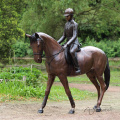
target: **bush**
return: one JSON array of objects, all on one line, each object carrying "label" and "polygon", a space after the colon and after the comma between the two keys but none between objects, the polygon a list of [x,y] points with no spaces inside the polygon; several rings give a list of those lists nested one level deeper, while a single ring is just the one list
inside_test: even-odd
[{"label": "bush", "polygon": [[10,97],[8,98],[16,98],[14,97],[18,98],[15,96],[30,97],[35,97],[39,98],[43,97],[45,92],[46,86],[44,85],[40,86],[42,87],[36,86],[37,87],[29,86],[24,86],[26,85],[22,82],[16,81],[11,81],[7,82],[3,81],[4,82],[0,83],[0,93],[6,95]]},{"label": "bush", "polygon": [[[106,40],[102,40],[99,42],[95,42],[97,41],[93,38],[92,40],[90,37],[87,37],[87,38],[83,44],[82,41],[79,37],[79,42],[82,43],[82,47],[85,46],[93,46],[97,47],[101,49],[106,53],[108,57],[120,57],[120,46],[119,48],[120,43],[120,39],[116,40],[118,41],[109,40],[105,39]],[[15,52],[15,56],[18,57],[23,57],[28,55],[29,56],[33,56],[33,52],[31,48],[30,49],[30,44],[28,43],[21,42],[17,42],[17,43],[12,46],[12,47]]]},{"label": "bush", "polygon": [[31,48],[30,47],[30,43],[25,43],[21,41],[19,42],[20,41],[16,42],[17,43],[13,44],[12,48],[15,53],[15,56],[18,57],[23,57],[28,55],[31,56],[33,55],[33,52]]},{"label": "bush", "polygon": [[117,41],[103,40],[99,41],[101,42],[96,42],[93,38],[92,41],[89,37],[87,38],[85,43],[82,43],[83,46],[81,47],[88,46],[93,46],[97,47],[101,49],[106,53],[107,57],[120,57],[120,46],[119,48],[120,43],[120,39]]},{"label": "bush", "polygon": [[35,87],[41,85],[42,82],[48,78],[39,70],[35,68],[32,69],[32,73],[31,71],[31,68],[24,67],[26,68],[22,67],[13,67],[11,68],[4,68],[0,74],[0,79],[4,79],[11,80],[11,79],[18,80],[22,80],[24,75],[25,77],[26,75],[26,85],[29,86],[31,85]]}]

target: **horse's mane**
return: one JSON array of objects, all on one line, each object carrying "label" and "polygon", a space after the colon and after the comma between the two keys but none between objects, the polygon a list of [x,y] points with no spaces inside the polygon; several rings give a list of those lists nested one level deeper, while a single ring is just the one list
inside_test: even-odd
[{"label": "horse's mane", "polygon": [[54,38],[47,34],[42,32],[35,32],[40,36],[44,36],[56,41]]},{"label": "horse's mane", "polygon": [[42,37],[43,36],[47,38],[51,38],[48,40],[52,40],[55,44],[58,44],[56,40],[54,38],[47,34],[42,32],[36,32],[38,35]]}]

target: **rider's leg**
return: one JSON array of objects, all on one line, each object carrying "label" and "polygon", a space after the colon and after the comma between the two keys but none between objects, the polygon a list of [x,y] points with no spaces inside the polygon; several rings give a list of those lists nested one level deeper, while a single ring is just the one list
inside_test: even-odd
[{"label": "rider's leg", "polygon": [[76,71],[77,75],[78,74],[81,72],[80,68],[78,64],[77,55],[76,51],[78,50],[78,45],[73,45],[72,49],[71,47],[70,49],[70,53],[72,57],[73,61]]}]

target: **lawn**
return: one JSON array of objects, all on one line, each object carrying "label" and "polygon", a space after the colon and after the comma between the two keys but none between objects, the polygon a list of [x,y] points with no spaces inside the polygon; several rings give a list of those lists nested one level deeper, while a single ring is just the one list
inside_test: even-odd
[{"label": "lawn", "polygon": [[[43,99],[46,87],[46,84],[44,84],[40,87],[41,86],[36,87],[30,86],[25,86],[24,83],[17,81],[7,82],[7,83],[3,81],[4,82],[0,83],[0,102],[12,101],[15,100],[19,101],[24,100],[31,100],[29,99],[34,100]],[[53,85],[51,89],[50,95],[49,96],[49,100],[60,101],[64,100],[68,100],[68,98],[63,87],[61,86],[57,86]],[[70,88],[72,93],[75,100],[81,100],[86,99],[90,98],[89,99],[96,96],[96,94],[88,91],[81,91],[75,88]]]},{"label": "lawn", "polygon": [[[5,68],[1,70],[0,75],[0,79],[4,79],[2,80],[4,81],[0,82],[0,102],[15,100],[19,100],[36,99],[41,99],[44,97],[46,86],[47,77],[39,70],[35,68],[31,70],[31,68],[25,67],[14,67],[10,68]],[[68,98],[63,87],[61,86],[57,86],[53,85],[50,93],[49,100],[61,101],[62,100],[68,100]],[[75,95],[73,96],[75,100],[80,100],[90,98],[94,96],[96,96],[96,94],[88,91],[81,91],[75,88],[70,88],[72,93]],[[26,76],[26,81],[23,81],[22,78],[24,76]]]},{"label": "lawn", "polygon": [[[86,84],[92,84],[88,77],[87,78],[86,74],[83,75],[75,77],[68,77],[68,79],[69,83],[73,83]],[[120,86],[120,71],[116,70],[111,70],[110,77],[110,85],[115,86]],[[58,77],[54,80],[57,82],[61,81],[58,79]]]},{"label": "lawn", "polygon": [[[39,100],[43,99],[46,87],[46,82],[45,84],[43,83],[39,85],[37,84],[41,83],[41,78],[43,77],[47,80],[42,73],[37,70],[35,70],[35,73],[36,77],[34,76],[30,76],[32,75],[30,71],[32,70],[27,68],[22,69],[20,66],[20,68],[15,70],[19,72],[20,75],[18,75],[18,73],[11,72],[9,71],[12,71],[7,68],[4,72],[2,72],[2,68],[0,74],[1,78],[8,79],[13,79],[13,77],[20,77],[21,75],[23,76],[27,74],[29,79],[28,80],[26,86],[24,83],[16,81],[12,82],[13,81],[5,82],[5,81],[0,83],[0,102],[15,100],[28,100],[26,99],[33,100]],[[53,85],[51,89],[50,96],[49,95],[49,100],[53,100],[57,101],[68,100],[68,98],[63,87],[61,86],[57,86]],[[89,99],[93,97],[98,96],[96,94],[88,91],[81,91],[75,88],[70,88],[74,99],[76,100]],[[110,85],[113,86],[120,86],[120,69],[111,68],[111,70],[110,77],[111,75],[110,81]],[[70,83],[87,84],[92,84],[91,82],[85,74],[80,76],[74,77],[68,77],[68,82]],[[116,62],[110,61],[110,66],[119,66],[120,64],[120,62],[114,61]],[[54,82],[60,82],[60,81],[57,76]],[[37,75],[41,73],[41,76],[39,76]],[[34,85],[34,82],[36,82],[38,83]],[[47,73],[43,73],[46,75],[47,75]],[[31,72],[34,74],[34,71]],[[2,77],[3,76],[5,77]],[[30,80],[31,79],[33,80]]]}]

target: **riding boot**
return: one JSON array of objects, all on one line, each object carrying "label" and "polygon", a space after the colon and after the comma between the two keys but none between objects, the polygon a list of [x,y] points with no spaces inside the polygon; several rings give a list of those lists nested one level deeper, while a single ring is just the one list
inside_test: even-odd
[{"label": "riding boot", "polygon": [[77,58],[77,54],[76,52],[74,57],[72,57],[73,59],[74,66],[76,70],[76,74],[79,74],[81,72],[80,68],[78,64]]}]

